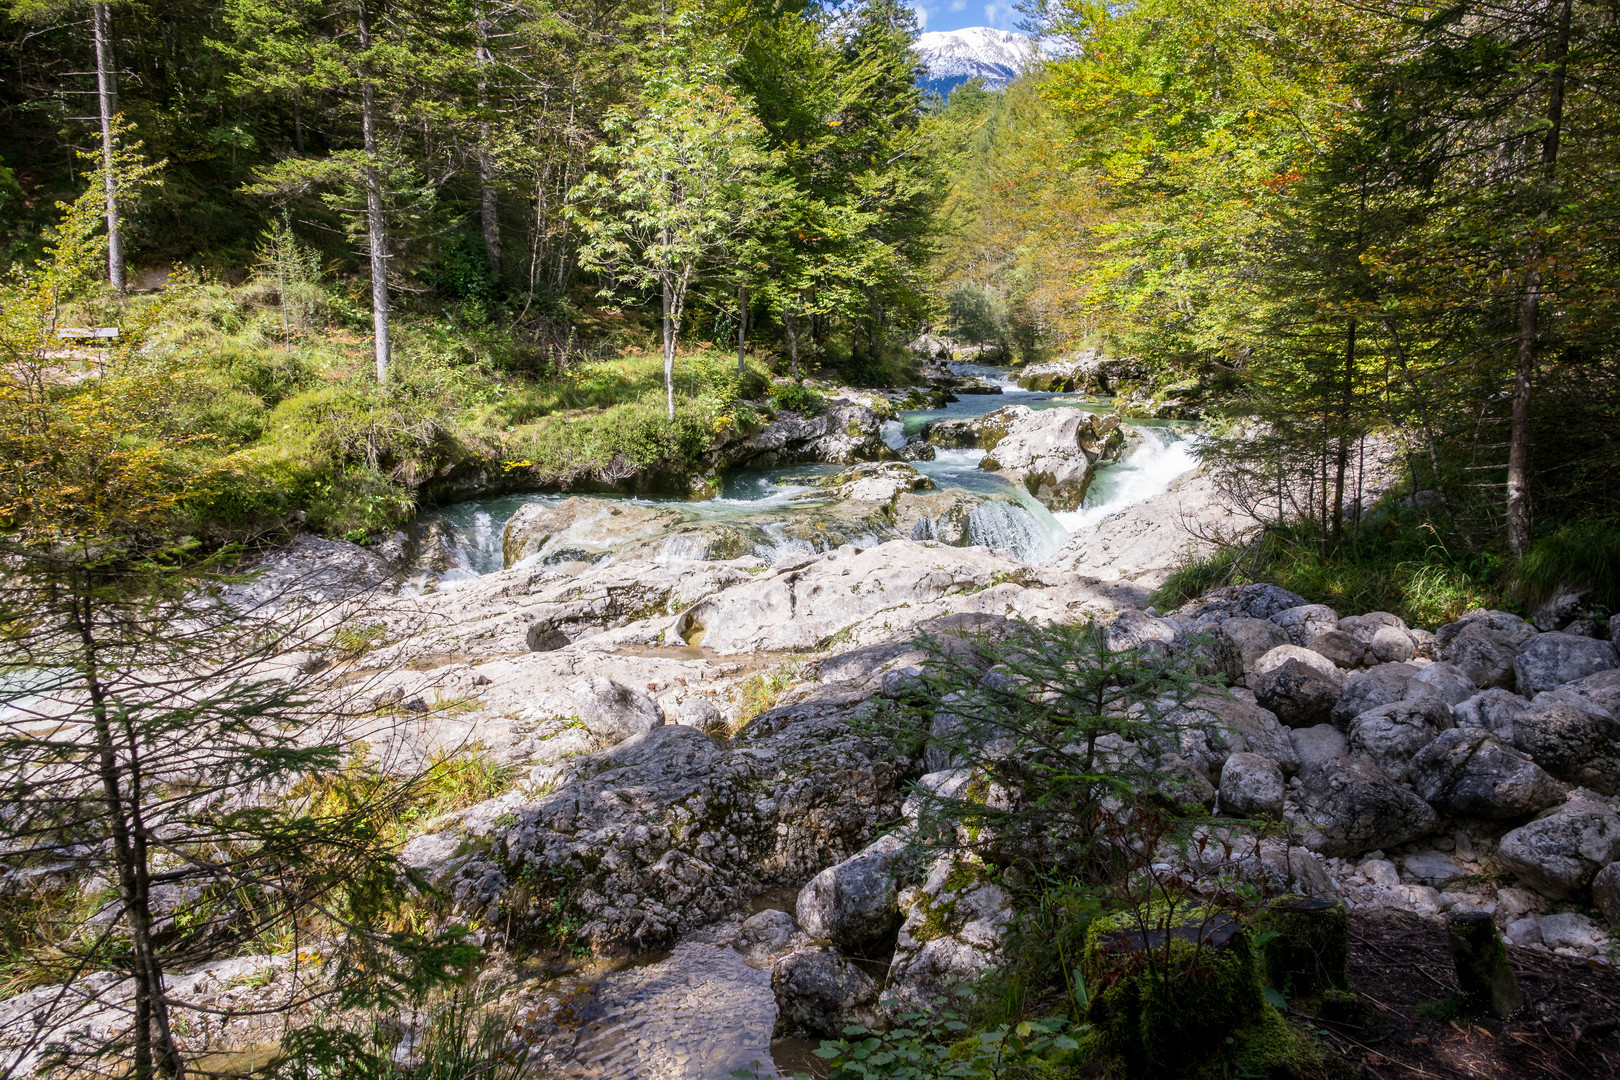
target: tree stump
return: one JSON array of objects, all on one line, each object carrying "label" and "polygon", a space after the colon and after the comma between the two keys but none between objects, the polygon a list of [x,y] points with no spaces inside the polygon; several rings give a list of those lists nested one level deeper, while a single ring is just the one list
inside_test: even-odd
[{"label": "tree stump", "polygon": [[1261,947],[1263,970],[1269,985],[1290,998],[1304,998],[1330,991],[1348,991],[1348,923],[1346,907],[1338,901],[1297,897],[1283,897],[1258,914],[1254,921],[1259,931],[1276,935],[1265,939]]},{"label": "tree stump", "polygon": [[1522,1007],[1525,999],[1507,958],[1503,941],[1491,915],[1481,912],[1452,913],[1448,918],[1448,944],[1455,967],[1464,1007],[1476,1015],[1487,1013],[1506,1018]]}]

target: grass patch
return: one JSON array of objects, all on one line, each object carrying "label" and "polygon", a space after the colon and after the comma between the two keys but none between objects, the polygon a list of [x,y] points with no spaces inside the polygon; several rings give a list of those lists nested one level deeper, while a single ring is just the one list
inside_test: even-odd
[{"label": "grass patch", "polygon": [[1410,512],[1393,514],[1381,523],[1348,535],[1336,546],[1326,543],[1319,527],[1309,522],[1267,526],[1256,536],[1221,549],[1206,558],[1193,560],[1171,575],[1152,597],[1153,606],[1167,611],[1222,586],[1263,582],[1275,584],[1345,613],[1381,610],[1396,614],[1412,625],[1430,628],[1454,620],[1471,608],[1487,607],[1511,610],[1518,605],[1510,595],[1504,559],[1446,544],[1438,527],[1431,521]]},{"label": "grass patch", "polygon": [[739,709],[733,730],[741,730],[761,714],[774,707],[785,692],[798,678],[802,665],[791,661],[782,664],[769,672],[756,672],[738,685],[732,693]]}]

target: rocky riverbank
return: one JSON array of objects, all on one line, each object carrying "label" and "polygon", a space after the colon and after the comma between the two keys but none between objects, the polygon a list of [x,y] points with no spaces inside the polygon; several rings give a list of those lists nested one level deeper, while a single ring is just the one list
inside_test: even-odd
[{"label": "rocky riverbank", "polygon": [[[320,692],[366,699],[388,722],[370,734],[382,758],[403,763],[454,747],[478,746],[515,776],[501,796],[417,828],[402,857],[440,891],[448,917],[476,926],[497,955],[486,976],[536,1056],[559,1074],[710,1078],[770,1052],[770,1037],[819,1037],[853,1021],[874,1024],[996,967],[1023,912],[967,852],[911,843],[917,790],[944,790],[968,780],[931,752],[930,731],[900,746],[863,723],[931,661],[916,640],[929,634],[963,655],[1031,626],[1101,621],[1111,649],[1183,662],[1208,681],[1205,693],[1168,718],[1164,738],[1128,748],[1180,776],[1177,792],[1214,815],[1205,853],[1181,868],[1193,882],[1233,881],[1433,920],[1461,910],[1490,913],[1515,947],[1596,962],[1613,960],[1620,891],[1620,663],[1604,624],[1575,617],[1540,628],[1506,612],[1480,611],[1429,632],[1386,614],[1337,612],[1268,584],[1220,590],[1166,614],[1149,608],[1150,590],[1189,549],[1188,519],[1215,526],[1230,517],[1201,476],[1191,475],[1170,491],[1102,523],[1040,566],[984,546],[901,535],[867,547],[848,542],[771,561],[713,531],[684,533],[662,508],[575,499],[520,512],[505,529],[505,569],[423,595],[399,590],[400,566],[352,544],[306,537],[268,560],[244,596],[344,603],[330,645],[288,660]],[[301,977],[284,958],[252,958],[188,976],[187,991],[228,1017],[197,1015],[195,1029],[220,1049],[240,1050],[272,1037],[251,1019],[253,1003]],[[824,480],[838,496],[827,524],[881,521],[894,533],[950,519],[909,464],[860,465]],[[556,943],[605,960],[667,956],[648,968],[522,974],[499,959],[504,942]],[[1122,439],[1120,428],[1047,411],[1040,430],[1074,433],[1073,467]],[[30,994],[0,1004],[0,1023],[27,1016]],[[363,626],[369,650],[341,649],[336,634]],[[701,1000],[729,1001],[727,1024],[714,1024]],[[1009,431],[1031,418],[1002,410]]]}]

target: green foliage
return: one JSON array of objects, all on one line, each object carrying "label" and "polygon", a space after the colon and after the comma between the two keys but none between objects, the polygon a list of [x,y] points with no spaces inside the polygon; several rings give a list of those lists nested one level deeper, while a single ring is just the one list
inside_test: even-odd
[{"label": "green foliage", "polygon": [[809,416],[821,413],[826,407],[826,400],[813,389],[796,383],[776,383],[771,386],[769,393],[770,400],[776,408]]},{"label": "green foliage", "polygon": [[1175,789],[1175,776],[1158,765],[1161,744],[1174,741],[1169,714],[1187,706],[1200,690],[1181,657],[1172,659],[1164,649],[1111,647],[1100,624],[1039,626],[1017,623],[996,639],[971,640],[924,638],[918,642],[929,658],[906,700],[891,705],[878,720],[891,737],[913,744],[927,731],[932,751],[971,771],[974,779],[956,796],[918,789],[919,830],[926,839],[949,846],[965,842],[989,864],[1036,873],[1057,871],[1094,882],[1114,880],[1134,864],[1131,843],[1167,841],[1186,827],[1179,814],[1162,812]]},{"label": "green foliage", "polygon": [[1517,568],[1517,578],[1527,603],[1532,606],[1551,600],[1561,589],[1570,589],[1582,594],[1587,604],[1612,613],[1620,609],[1620,522],[1613,519],[1596,519],[1563,525],[1537,540]]},{"label": "green foliage", "polygon": [[1270,582],[1298,593],[1308,600],[1348,611],[1384,610],[1398,615],[1413,625],[1431,627],[1455,620],[1472,607],[1512,608],[1516,604],[1507,589],[1501,562],[1489,555],[1442,543],[1444,522],[1437,524],[1412,510],[1397,508],[1380,522],[1351,532],[1336,547],[1326,543],[1319,523],[1301,522],[1264,528],[1254,538],[1227,546],[1210,556],[1193,561],[1174,572],[1154,594],[1151,602],[1166,611],[1222,585]]},{"label": "green foliage", "polygon": [[385,1014],[372,1014],[369,1025],[358,1032],[344,1027],[318,1025],[295,1028],[282,1040],[281,1052],[269,1075],[274,1080],[516,1080],[525,1075],[527,1050],[509,1040],[509,1021],[494,1005],[470,989],[464,989],[430,1002],[412,1019],[408,1032],[410,1051],[401,1061],[396,1058],[402,1017]]},{"label": "green foliage", "polygon": [[[973,1030],[940,997],[932,1010],[901,1013],[894,1028],[878,1033],[856,1024],[845,1028],[840,1039],[823,1041],[814,1054],[828,1063],[827,1080],[937,1080],[941,1078],[979,1078],[983,1080],[1039,1080],[1064,1074],[1065,1067],[1078,1064],[1084,1028],[1056,1018],[1025,1019],[984,1030]],[[736,1069],[731,1075],[745,1079],[758,1076],[758,1070]]]}]

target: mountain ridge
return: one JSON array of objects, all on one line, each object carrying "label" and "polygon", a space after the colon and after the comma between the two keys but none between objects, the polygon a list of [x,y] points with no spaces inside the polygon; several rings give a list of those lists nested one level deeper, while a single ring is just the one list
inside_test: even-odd
[{"label": "mountain ridge", "polygon": [[920,86],[935,91],[944,99],[958,86],[974,78],[981,78],[988,89],[1001,90],[1020,74],[1034,53],[1034,41],[1023,34],[986,27],[971,27],[958,30],[929,32],[919,35],[913,47],[926,68],[926,76],[918,80]]}]

